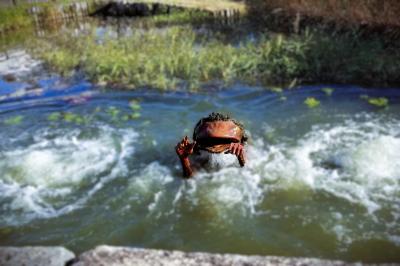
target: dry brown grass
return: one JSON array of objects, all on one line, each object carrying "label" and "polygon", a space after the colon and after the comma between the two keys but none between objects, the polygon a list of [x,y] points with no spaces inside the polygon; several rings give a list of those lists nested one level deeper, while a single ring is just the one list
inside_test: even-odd
[{"label": "dry brown grass", "polygon": [[338,21],[338,20],[352,23],[363,24],[367,24],[375,26],[383,25],[400,27],[400,1],[396,0],[267,0],[255,1],[249,0],[248,3],[254,8],[260,9],[262,4],[266,10],[270,9],[282,8],[283,10],[295,13],[299,12],[307,16],[316,17],[321,17]]},{"label": "dry brown grass", "polygon": [[244,1],[221,0],[141,0],[141,2],[153,2],[179,6],[183,7],[199,9],[215,12],[228,9],[237,11],[243,14],[246,10],[246,6]]}]

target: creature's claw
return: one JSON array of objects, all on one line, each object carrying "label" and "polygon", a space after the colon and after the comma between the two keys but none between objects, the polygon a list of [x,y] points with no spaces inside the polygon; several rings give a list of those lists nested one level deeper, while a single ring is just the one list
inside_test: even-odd
[{"label": "creature's claw", "polygon": [[193,153],[196,142],[190,143],[190,142],[187,136],[185,136],[182,140],[182,141],[177,144],[175,148],[177,155],[181,158],[186,158]]},{"label": "creature's claw", "polygon": [[231,143],[229,149],[226,153],[230,153],[237,156],[239,163],[242,167],[245,165],[244,147],[243,144],[239,143]]}]

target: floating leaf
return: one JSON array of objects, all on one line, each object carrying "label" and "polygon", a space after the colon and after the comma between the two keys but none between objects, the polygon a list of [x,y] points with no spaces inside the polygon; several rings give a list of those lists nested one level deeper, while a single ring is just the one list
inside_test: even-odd
[{"label": "floating leaf", "polygon": [[18,116],[11,117],[5,120],[4,123],[7,125],[17,125],[21,123],[23,119],[23,116],[21,115],[16,115]]},{"label": "floating leaf", "polygon": [[322,90],[327,96],[331,96],[334,90],[333,88],[323,88]]},{"label": "floating leaf", "polygon": [[320,105],[320,101],[319,101],[313,97],[309,97],[303,102],[310,108],[314,108]]},{"label": "floating leaf", "polygon": [[131,114],[131,119],[136,119],[141,117],[141,114],[137,112]]},{"label": "floating leaf", "polygon": [[379,107],[387,107],[389,103],[388,99],[384,97],[380,97],[378,98],[370,98],[367,100],[369,104]]},{"label": "floating leaf", "polygon": [[83,117],[76,115],[74,121],[74,122],[78,124],[82,124],[84,121]]},{"label": "floating leaf", "polygon": [[76,115],[72,113],[68,112],[64,114],[64,120],[67,122],[73,122],[75,118]]},{"label": "floating leaf", "polygon": [[113,106],[112,106],[108,108],[107,113],[108,113],[113,117],[111,118],[116,119],[118,115],[120,112],[120,110]]},{"label": "floating leaf", "polygon": [[60,119],[61,118],[61,114],[58,112],[54,112],[50,114],[49,114],[47,118],[49,121],[56,121]]},{"label": "floating leaf", "polygon": [[132,110],[136,111],[141,109],[141,105],[140,105],[139,101],[135,100],[133,100],[129,102],[129,105]]},{"label": "floating leaf", "polygon": [[272,87],[270,90],[273,92],[278,93],[282,93],[283,91],[283,89],[279,87]]}]

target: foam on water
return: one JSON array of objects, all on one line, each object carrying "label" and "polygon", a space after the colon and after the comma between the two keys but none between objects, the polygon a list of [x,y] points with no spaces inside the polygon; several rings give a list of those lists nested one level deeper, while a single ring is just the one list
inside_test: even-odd
[{"label": "foam on water", "polygon": [[84,205],[94,193],[101,189],[104,184],[119,175],[126,175],[127,171],[125,161],[133,152],[133,143],[138,135],[133,130],[117,130],[106,127],[98,128],[98,134],[88,137],[82,137],[82,130],[60,131],[58,133],[47,131],[36,133],[34,142],[31,146],[0,152],[0,208],[8,215],[1,215],[0,224],[18,224],[28,222],[33,219],[55,217],[69,212]]},{"label": "foam on water", "polygon": [[[360,209],[369,226],[384,227],[377,235],[365,234],[361,224],[357,230],[350,227],[357,223],[351,211],[342,213],[336,209],[327,210],[326,225],[318,212],[309,217],[304,213],[304,222],[315,221],[328,231],[336,235],[339,240],[347,244],[358,238],[368,239],[372,235],[389,239],[400,245],[398,225],[400,214],[399,192],[400,188],[400,124],[398,120],[384,120],[366,115],[361,119],[354,117],[339,123],[315,125],[312,130],[297,140],[282,141],[275,145],[269,145],[260,138],[254,140],[247,148],[247,164],[245,168],[238,167],[235,163],[236,158],[230,154],[212,158],[212,163],[225,164],[225,167],[212,171],[208,169],[201,169],[194,178],[187,181],[176,179],[176,172],[158,162],[153,162],[131,178],[130,192],[142,199],[141,204],[147,204],[149,212],[159,215],[173,213],[181,201],[190,202],[193,207],[211,210],[216,219],[221,218],[227,223],[238,215],[242,217],[255,217],[269,212],[259,206],[273,191],[301,190],[327,194],[334,198],[342,200]],[[391,221],[385,220],[377,213],[383,209],[391,213],[392,217]],[[175,167],[180,170],[178,163]],[[284,211],[290,212],[290,208]]]},{"label": "foam on water", "polygon": [[[351,116],[336,123],[314,125],[308,133],[295,139],[283,137],[270,144],[260,137],[254,137],[247,147],[247,165],[243,168],[239,167],[235,156],[229,154],[211,155],[209,166],[199,170],[191,180],[180,179],[180,167],[178,159],[174,165],[167,165],[159,161],[140,163],[134,168],[129,166],[126,159],[132,157],[137,135],[133,130],[116,129],[103,126],[98,128],[97,133],[89,136],[80,129],[65,131],[43,131],[35,133],[33,145],[10,145],[14,148],[0,152],[0,209],[5,214],[0,217],[0,224],[19,224],[28,222],[34,219],[56,217],[85,206],[92,196],[111,180],[119,176],[123,177],[128,184],[118,196],[131,212],[147,213],[149,219],[178,218],[185,213],[185,208],[194,209],[207,214],[207,219],[228,227],[241,219],[287,219],[294,210],[289,206],[275,210],[269,209],[271,205],[265,204],[273,193],[284,191],[288,195],[294,191],[315,195],[323,194],[335,199],[326,205],[310,201],[303,205],[297,203],[296,208],[303,208],[299,216],[302,224],[317,223],[346,246],[356,239],[383,238],[399,245],[400,195],[400,121],[376,116]],[[364,221],[358,224],[360,217]]]}]

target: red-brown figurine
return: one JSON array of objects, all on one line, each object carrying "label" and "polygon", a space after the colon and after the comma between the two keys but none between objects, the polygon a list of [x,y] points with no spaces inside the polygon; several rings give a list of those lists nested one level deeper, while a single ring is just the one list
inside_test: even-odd
[{"label": "red-brown figurine", "polygon": [[186,135],[176,146],[175,149],[182,165],[183,175],[186,178],[190,178],[193,174],[193,172],[189,156],[202,150],[212,153],[230,153],[237,156],[239,163],[242,168],[245,164],[245,156],[244,145],[247,138],[245,135],[243,126],[239,123],[227,116],[217,113],[211,113],[208,117],[202,118],[195,127],[193,135],[193,143],[190,142]]}]

